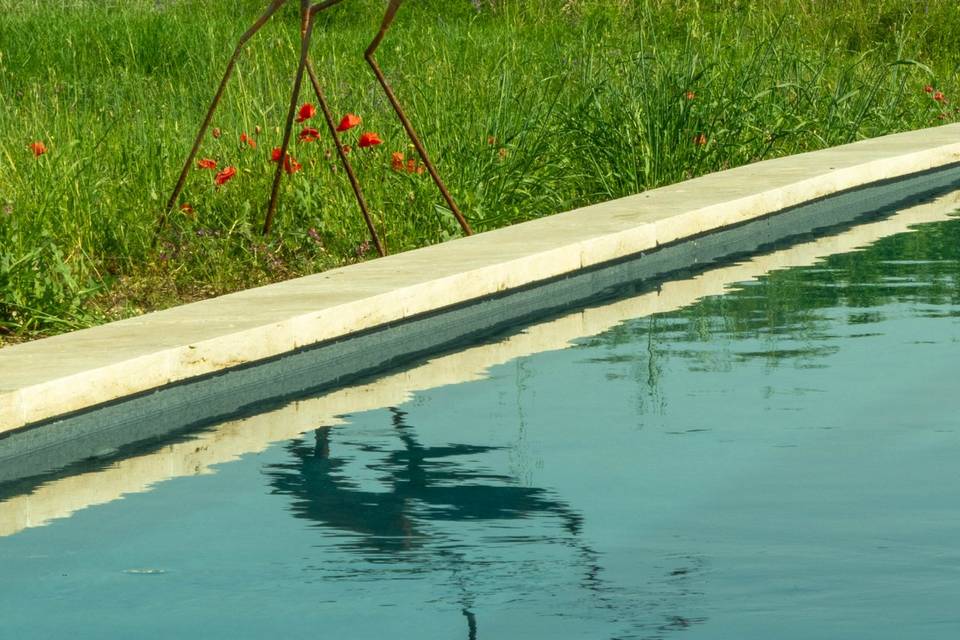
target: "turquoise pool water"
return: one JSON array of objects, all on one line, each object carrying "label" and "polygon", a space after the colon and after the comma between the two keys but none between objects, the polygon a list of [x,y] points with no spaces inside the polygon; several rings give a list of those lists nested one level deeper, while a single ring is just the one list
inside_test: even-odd
[{"label": "turquoise pool water", "polygon": [[485,378],[418,392],[401,404],[344,416],[344,425],[313,424],[306,434],[214,467],[213,473],[170,479],[137,493],[0,537],[0,638],[338,637],[343,638],[948,638],[960,633],[960,326],[960,218],[880,240],[863,250],[831,256],[808,267],[780,270],[671,312],[630,319],[567,347],[517,358],[492,368]]}]

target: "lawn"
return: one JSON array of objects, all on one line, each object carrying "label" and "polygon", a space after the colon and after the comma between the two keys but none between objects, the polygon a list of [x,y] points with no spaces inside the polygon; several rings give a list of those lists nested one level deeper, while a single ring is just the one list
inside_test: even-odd
[{"label": "lawn", "polygon": [[[957,120],[960,103],[960,16],[954,0],[699,0],[407,0],[377,57],[471,226],[482,231],[649,189],[732,166]],[[260,233],[274,169],[270,150],[279,145],[299,49],[298,2],[292,1],[249,43],[230,85],[197,157],[215,161],[218,170],[193,169],[179,204],[156,239],[157,222],[236,41],[264,9],[267,0],[0,0],[0,346],[377,257],[330,138],[292,143],[292,154],[303,169],[283,178],[275,227],[267,237]],[[342,134],[388,251],[398,252],[458,236],[459,227],[427,174],[405,169],[413,150],[362,56],[382,17],[384,0],[349,0],[319,15],[312,55],[336,118],[356,113],[363,124]],[[384,144],[360,149],[360,133],[376,132]],[[216,171],[231,166],[237,175],[218,187]],[[294,129],[312,125],[324,133],[319,115]],[[317,102],[306,85],[299,102]]]}]

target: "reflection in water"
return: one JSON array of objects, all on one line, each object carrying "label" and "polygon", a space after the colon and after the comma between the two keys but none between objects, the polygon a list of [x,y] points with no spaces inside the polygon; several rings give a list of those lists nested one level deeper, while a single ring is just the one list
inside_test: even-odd
[{"label": "reflection in water", "polygon": [[[379,490],[365,490],[347,469],[354,461],[348,456],[337,457],[331,445],[331,427],[316,429],[312,441],[294,440],[285,445],[293,459],[266,467],[273,493],[292,497],[291,515],[308,520],[325,529],[352,534],[336,545],[378,565],[370,569],[371,579],[384,579],[383,563],[416,563],[415,573],[447,570],[452,574],[469,639],[478,638],[477,590],[487,583],[482,574],[509,560],[473,562],[469,554],[477,550],[468,540],[471,534],[441,527],[445,524],[489,523],[479,545],[509,544],[512,554],[517,545],[560,545],[567,550],[566,564],[577,566],[580,587],[589,601],[612,622],[626,625],[630,633],[621,637],[657,638],[704,620],[675,614],[651,616],[652,610],[667,607],[674,609],[696,592],[680,583],[688,580],[701,568],[695,558],[677,558],[679,566],[670,570],[665,580],[681,602],[644,602],[603,581],[600,555],[582,537],[583,517],[545,489],[522,486],[515,477],[472,468],[468,464],[479,456],[504,449],[499,447],[458,444],[425,447],[418,440],[405,412],[392,406],[390,413],[394,432],[402,447],[394,451],[368,441],[359,445],[367,469],[376,472]],[[500,535],[505,521],[530,521],[521,535]],[[553,531],[541,531],[544,519],[555,522]],[[506,588],[501,574],[495,583],[498,591]]]},{"label": "reflection in water", "polygon": [[[273,465],[269,474],[276,493],[294,496],[293,515],[332,528],[359,535],[351,544],[356,549],[388,554],[420,547],[429,539],[422,524],[435,521],[502,520],[548,514],[556,515],[566,531],[575,537],[581,530],[581,517],[564,504],[551,498],[543,489],[518,486],[512,477],[463,468],[453,459],[459,456],[472,456],[500,449],[496,447],[455,444],[442,447],[425,447],[419,444],[411,427],[405,423],[406,413],[391,407],[393,425],[404,448],[385,453],[382,461],[368,467],[381,473],[380,480],[390,491],[363,491],[343,471],[348,459],[330,456],[330,428],[317,429],[313,446],[297,439],[286,446],[295,459],[292,463]],[[382,453],[375,445],[364,445],[363,450],[369,454]]]},{"label": "reflection in water", "polygon": [[[652,404],[645,413],[654,414],[665,409],[659,388],[664,366],[672,360],[683,363],[692,371],[731,371],[742,362],[757,361],[772,369],[785,364],[809,368],[822,366],[819,362],[839,352],[838,325],[857,328],[843,334],[847,337],[869,337],[877,334],[869,329],[886,321],[894,305],[909,305],[909,313],[917,317],[957,316],[950,306],[960,305],[960,219],[954,218],[948,221],[918,226],[911,231],[883,238],[869,246],[853,251],[827,256],[813,266],[774,270],[751,281],[738,283],[722,296],[707,296],[679,310],[629,320],[605,332],[579,341],[584,346],[608,346],[647,343],[646,352],[634,354],[636,382],[647,386]],[[608,363],[624,355],[602,357]],[[716,348],[726,343],[730,349]]]},{"label": "reflection in water", "polygon": [[[535,514],[556,515],[567,533],[575,537],[581,530],[581,517],[559,501],[552,500],[544,490],[518,486],[510,476],[475,471],[459,465],[454,459],[460,456],[473,456],[498,449],[493,447],[456,444],[440,447],[424,447],[417,440],[412,429],[406,422],[406,412],[391,407],[393,427],[403,446],[402,450],[386,452],[381,461],[368,466],[379,473],[381,483],[390,489],[386,491],[362,491],[344,470],[350,460],[331,456],[330,427],[315,430],[313,446],[300,439],[286,445],[293,457],[293,462],[272,465],[269,473],[275,493],[295,497],[291,512],[296,517],[311,520],[324,527],[357,535],[346,545],[359,553],[373,552],[375,561],[389,561],[391,557],[424,546],[431,541],[427,528],[433,521],[498,520],[528,517]],[[470,640],[477,639],[478,623],[473,609],[474,599],[465,580],[460,580],[460,601]],[[466,573],[465,558],[453,548],[437,549],[440,561],[452,565],[457,574]],[[369,454],[384,453],[374,445],[364,445],[363,451]],[[601,570],[594,564],[588,568],[588,583]]]}]

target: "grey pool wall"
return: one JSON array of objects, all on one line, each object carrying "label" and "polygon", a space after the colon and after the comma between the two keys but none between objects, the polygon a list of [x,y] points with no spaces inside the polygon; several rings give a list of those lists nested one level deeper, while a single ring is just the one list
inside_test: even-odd
[{"label": "grey pool wall", "polygon": [[754,250],[773,242],[891,211],[960,187],[960,125],[949,125],[751,165],[633,196],[440,245],[69,334],[0,350],[0,482],[23,477],[144,439],[212,423],[349,381],[442,349],[621,290],[649,286],[673,272]]}]

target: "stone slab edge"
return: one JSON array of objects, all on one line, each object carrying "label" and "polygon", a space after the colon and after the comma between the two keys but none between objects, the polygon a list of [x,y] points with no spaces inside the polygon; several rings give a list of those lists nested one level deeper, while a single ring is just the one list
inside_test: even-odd
[{"label": "stone slab edge", "polygon": [[860,187],[960,163],[960,123],[867,140],[816,152],[775,159],[712,174],[662,188],[413,251],[29,343],[0,349],[0,434],[49,419],[164,386],[288,353],[306,347],[519,287],[524,287],[775,213],[797,205]]}]

